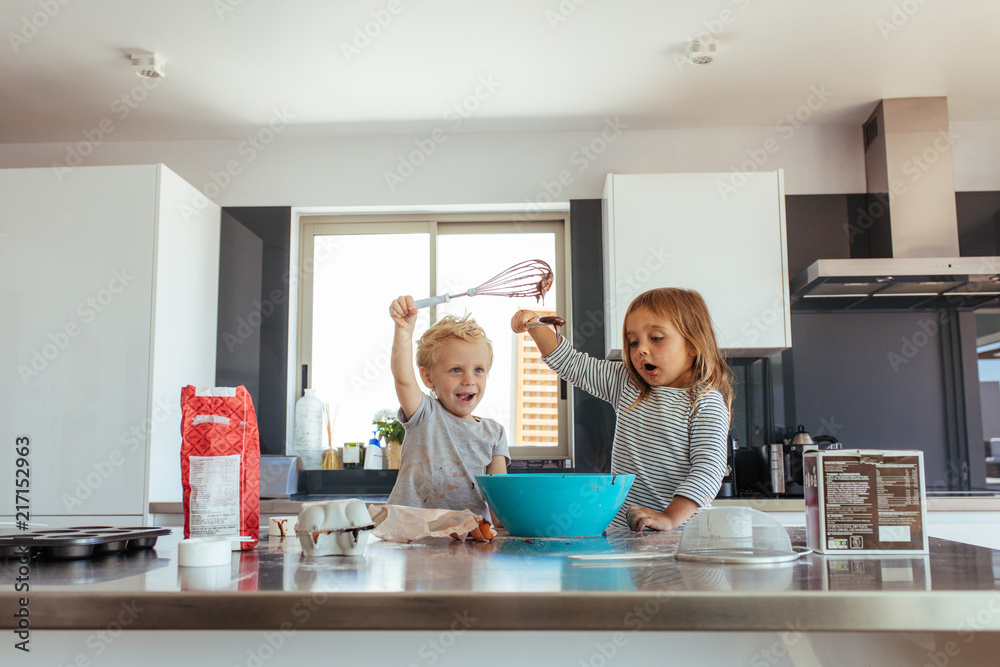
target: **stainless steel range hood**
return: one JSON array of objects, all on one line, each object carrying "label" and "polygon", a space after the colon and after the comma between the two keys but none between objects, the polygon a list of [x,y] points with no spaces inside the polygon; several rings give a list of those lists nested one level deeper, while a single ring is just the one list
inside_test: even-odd
[{"label": "stainless steel range hood", "polygon": [[852,259],[820,259],[791,281],[792,311],[829,311],[973,309],[995,300],[1000,293],[1000,257],[960,257],[955,198],[951,139],[946,97],[883,99],[864,125],[867,195],[866,206],[853,213],[847,231],[850,238]]}]

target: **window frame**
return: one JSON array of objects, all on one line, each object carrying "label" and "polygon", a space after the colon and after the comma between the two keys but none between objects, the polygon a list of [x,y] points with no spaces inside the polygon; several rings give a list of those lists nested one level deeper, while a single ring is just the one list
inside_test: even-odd
[{"label": "window frame", "polygon": [[[437,282],[437,241],[440,236],[460,234],[521,233],[554,233],[557,265],[552,268],[558,277],[555,296],[561,313],[568,322],[562,333],[569,339],[572,319],[571,276],[567,266],[570,255],[570,216],[568,211],[525,212],[521,211],[432,214],[300,214],[299,219],[299,268],[296,349],[296,368],[299,373],[304,363],[312,366],[313,286],[313,266],[314,240],[316,235],[429,234],[430,264],[428,294],[435,294]],[[565,390],[565,384],[560,380],[558,439],[556,446],[515,446],[507,433],[511,460],[536,460],[567,459],[574,462],[573,406],[572,393]],[[297,377],[293,401],[301,394],[301,377]],[[437,321],[437,306],[431,306],[431,321]]]}]

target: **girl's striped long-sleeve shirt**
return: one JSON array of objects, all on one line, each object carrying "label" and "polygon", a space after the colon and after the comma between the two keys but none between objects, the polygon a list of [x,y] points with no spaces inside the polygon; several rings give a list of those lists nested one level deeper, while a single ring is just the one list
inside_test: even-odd
[{"label": "girl's striped long-sleeve shirt", "polygon": [[636,474],[635,482],[612,525],[625,525],[625,510],[630,505],[638,505],[660,511],[667,507],[675,495],[681,495],[707,507],[718,492],[727,467],[726,449],[729,426],[729,414],[722,396],[717,390],[710,390],[699,399],[697,411],[692,405],[688,390],[668,387],[653,387],[646,400],[630,408],[639,396],[639,390],[627,373],[624,363],[597,359],[575,350],[564,338],[555,350],[543,360],[563,379],[612,405],[617,415],[612,454],[611,473]]}]

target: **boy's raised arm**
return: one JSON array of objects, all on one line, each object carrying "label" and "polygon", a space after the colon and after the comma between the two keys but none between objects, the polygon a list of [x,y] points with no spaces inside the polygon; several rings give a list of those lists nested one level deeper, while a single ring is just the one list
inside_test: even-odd
[{"label": "boy's raised arm", "polygon": [[413,369],[413,333],[418,311],[413,305],[413,297],[401,296],[390,304],[389,310],[390,316],[395,323],[394,338],[391,353],[391,369],[398,398],[405,417],[409,419],[419,407],[423,397],[418,381]]}]

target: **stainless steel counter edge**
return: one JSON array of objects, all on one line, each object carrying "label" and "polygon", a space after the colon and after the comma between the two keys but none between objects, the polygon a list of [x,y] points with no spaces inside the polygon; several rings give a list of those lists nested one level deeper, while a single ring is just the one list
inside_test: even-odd
[{"label": "stainless steel counter edge", "polygon": [[[1000,592],[829,592],[817,593],[707,592],[666,592],[450,593],[198,592],[80,592],[62,589],[30,593],[31,629],[104,629],[121,626],[131,630],[385,630],[451,630],[459,623],[476,630],[789,631],[889,631],[1000,632]],[[19,595],[6,590],[0,594],[0,608],[17,609]],[[0,628],[16,628],[14,616],[3,614]]]},{"label": "stainless steel counter edge", "polygon": [[[981,497],[932,497],[927,500],[928,511],[967,512],[1000,512],[1000,497],[985,498]],[[804,512],[804,501],[800,499],[721,499],[713,501],[713,506],[743,506],[766,512]],[[260,515],[291,515],[299,513],[304,501],[294,500],[272,500],[262,499],[260,505]],[[182,514],[182,502],[150,502],[149,507],[150,514]]]}]

